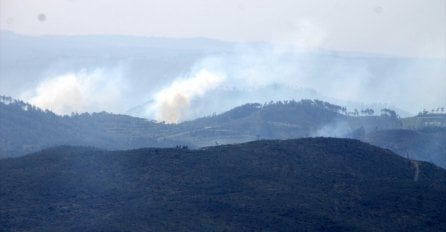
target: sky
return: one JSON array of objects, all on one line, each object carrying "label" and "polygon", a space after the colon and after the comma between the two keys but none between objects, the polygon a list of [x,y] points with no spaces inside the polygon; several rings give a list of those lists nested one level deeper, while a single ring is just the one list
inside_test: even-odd
[{"label": "sky", "polygon": [[258,41],[316,46],[326,49],[345,51],[354,51],[416,57],[446,58],[446,0],[289,0],[120,0],[0,0],[0,29],[28,35],[65,35],[110,34],[165,37],[205,37],[230,41],[241,41],[245,42]]}]

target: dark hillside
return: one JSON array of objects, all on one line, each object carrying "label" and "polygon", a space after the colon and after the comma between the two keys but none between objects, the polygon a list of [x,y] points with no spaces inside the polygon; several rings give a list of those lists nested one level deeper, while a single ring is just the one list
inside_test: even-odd
[{"label": "dark hillside", "polygon": [[176,231],[373,231],[445,231],[446,224],[446,171],[428,163],[409,161],[383,149],[354,140],[315,138],[309,139],[274,141],[259,141],[242,144],[210,147],[197,150],[179,149],[144,149],[112,152],[89,148],[63,146],[44,150],[24,157],[0,160],[0,231]]}]

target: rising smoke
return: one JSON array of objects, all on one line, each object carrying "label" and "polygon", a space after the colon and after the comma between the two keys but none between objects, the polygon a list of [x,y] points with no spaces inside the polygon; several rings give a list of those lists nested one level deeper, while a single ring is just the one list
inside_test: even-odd
[{"label": "rising smoke", "polygon": [[[208,74],[215,73],[224,77],[213,83],[212,87],[194,96],[194,101],[182,94],[178,95],[179,89],[201,89],[198,79],[191,77],[190,82],[181,77],[181,82],[189,83],[187,88],[179,86],[176,80],[172,81],[171,85],[154,96],[157,103],[149,109],[155,112],[156,119],[169,122],[176,122],[195,118],[215,112],[219,113],[239,105],[251,102],[266,102],[278,100],[309,98],[316,98],[353,108],[363,105],[379,105],[392,108],[397,107],[415,114],[424,107],[437,107],[446,104],[446,82],[445,78],[446,68],[446,61],[442,59],[428,59],[389,57],[356,53],[338,53],[321,50],[326,38],[326,30],[315,24],[304,20],[293,24],[290,33],[278,35],[274,44],[256,44],[240,45],[228,53],[210,56],[202,59],[193,66],[190,70],[207,70]],[[179,87],[175,92],[171,90],[174,86]],[[168,104],[160,104],[160,102],[173,102]],[[171,100],[158,100],[162,98]]]},{"label": "rising smoke", "polygon": [[309,50],[285,49],[263,44],[259,45],[240,46],[224,54],[216,54],[200,59],[190,69],[187,75],[166,78],[162,85],[147,86],[142,90],[135,91],[134,86],[140,86],[139,77],[127,76],[126,72],[108,67],[76,71],[47,77],[34,88],[22,94],[21,98],[43,108],[51,110],[59,114],[69,114],[73,112],[91,112],[103,110],[116,113],[124,113],[129,109],[144,102],[150,102],[137,116],[173,123],[222,112],[245,103],[307,98],[316,98],[349,107],[358,107],[359,103],[369,104],[383,103],[389,106],[397,106],[414,114],[425,108],[446,106],[446,82],[444,78],[446,71],[446,63],[442,60],[366,57]]},{"label": "rising smoke", "polygon": [[307,21],[303,21],[292,25],[291,34],[279,35],[275,44],[256,43],[246,44],[238,44],[223,51],[206,55],[200,58],[190,68],[184,67],[165,77],[146,69],[141,73],[123,71],[119,68],[110,67],[94,68],[48,76],[35,87],[22,94],[21,98],[43,108],[49,109],[59,114],[68,114],[72,112],[99,111],[103,110],[116,113],[124,113],[144,103],[143,109],[132,115],[173,123],[222,112],[246,103],[308,98],[315,98],[348,107],[356,107],[361,103],[368,105],[378,103],[401,108],[415,114],[424,108],[434,108],[446,105],[446,63],[445,59],[404,58],[355,53],[332,52],[319,49],[323,45],[327,32],[320,27]]},{"label": "rising smoke", "polygon": [[35,105],[41,108],[50,110],[58,114],[63,115],[69,114],[73,112],[89,112],[101,110],[118,112],[123,110],[124,99],[124,91],[126,91],[126,85],[120,76],[119,71],[113,70],[96,69],[90,71],[86,70],[82,70],[78,72],[68,73],[49,77],[42,81],[35,89],[27,91],[22,94],[22,98]]},{"label": "rising smoke", "polygon": [[[318,51],[278,50],[274,47],[240,47],[233,53],[205,58],[196,64],[191,70],[206,70],[210,73],[217,73],[225,77],[214,83],[211,88],[195,96],[193,102],[188,98],[184,99],[176,94],[183,86],[174,91],[161,90],[164,99],[178,99],[186,104],[164,104],[158,104],[150,109],[156,112],[156,119],[169,122],[176,122],[225,111],[239,105],[251,102],[266,102],[280,100],[308,98],[316,98],[352,108],[356,108],[362,104],[366,107],[372,105],[388,107],[397,107],[408,111],[413,114],[426,107],[438,107],[446,104],[446,81],[443,76],[446,71],[446,64],[439,60],[426,60],[391,58],[382,60],[372,57],[357,57],[350,55],[344,57]],[[173,80],[171,86],[180,86]],[[196,86],[200,82],[190,81]],[[158,93],[155,98],[160,102]],[[164,102],[175,102],[171,100]]]},{"label": "rising smoke", "polygon": [[201,97],[209,91],[213,90],[225,80],[225,76],[217,73],[213,73],[203,69],[193,74],[191,77],[174,80],[172,84],[156,93],[154,97],[154,102],[149,109],[149,114],[155,113],[155,119],[159,121],[164,121],[168,123],[176,123],[183,118],[184,111],[189,111],[191,101],[195,98]]}]

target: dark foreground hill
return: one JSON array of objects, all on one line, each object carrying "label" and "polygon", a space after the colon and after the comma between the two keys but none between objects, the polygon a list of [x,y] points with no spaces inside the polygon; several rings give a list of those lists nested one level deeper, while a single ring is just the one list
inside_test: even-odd
[{"label": "dark foreground hill", "polygon": [[446,171],[428,163],[409,161],[386,150],[354,140],[315,138],[309,139],[274,141],[259,141],[242,144],[211,147],[198,150],[178,149],[145,149],[110,152],[91,148],[69,147],[64,146],[49,149],[23,157],[0,160],[0,231],[235,231],[446,231]]}]

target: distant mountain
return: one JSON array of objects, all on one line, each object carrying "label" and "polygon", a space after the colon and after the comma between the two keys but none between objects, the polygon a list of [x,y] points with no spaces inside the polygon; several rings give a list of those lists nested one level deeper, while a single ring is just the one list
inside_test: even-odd
[{"label": "distant mountain", "polygon": [[383,149],[354,140],[344,139],[309,138],[305,139],[278,141],[257,141],[244,144],[210,147],[198,150],[178,149],[145,149],[109,152],[92,148],[62,146],[41,151],[24,157],[0,160],[0,230],[6,231],[226,231],[446,231],[446,171],[428,163],[407,160]]},{"label": "distant mountain", "polygon": [[[316,51],[298,52],[292,49],[277,49],[273,44],[259,43],[235,43],[203,38],[163,38],[128,36],[99,35],[89,36],[31,36],[16,34],[9,31],[0,30],[0,94],[28,100],[36,96],[40,86],[66,75],[75,75],[79,80],[90,79],[100,79],[111,85],[118,82],[119,91],[126,99],[120,98],[119,106],[112,107],[108,104],[99,106],[93,101],[88,111],[96,111],[105,110],[140,117],[146,117],[154,112],[148,113],[144,103],[153,101],[157,92],[171,85],[174,81],[193,77],[196,72],[202,69],[227,75],[227,80],[215,89],[190,101],[192,111],[185,114],[182,119],[191,120],[213,112],[221,113],[247,102],[260,102],[307,98],[319,99],[351,108],[365,108],[364,102],[370,103],[367,108],[391,108],[402,116],[409,116],[403,111],[393,106],[375,104],[371,101],[388,102],[379,93],[383,92],[396,94],[393,105],[401,103],[398,107],[414,112],[412,95],[401,95],[391,82],[407,83],[414,79],[425,80],[441,80],[444,67],[444,59],[420,59],[335,51]],[[336,93],[345,87],[350,90],[355,86],[353,93],[359,92],[358,96],[346,97]],[[102,82],[88,84],[98,88],[103,87]],[[374,84],[368,93],[368,86],[362,86],[369,82]],[[247,75],[247,80],[256,80],[246,82],[242,80]],[[86,101],[93,99],[86,94]],[[105,93],[94,93],[103,97]]]},{"label": "distant mountain", "polygon": [[86,70],[93,70],[99,68],[110,70],[122,69],[129,83],[138,83],[132,86],[134,95],[130,96],[138,100],[145,98],[149,87],[165,85],[167,79],[171,80],[183,73],[188,72],[191,66],[201,58],[218,52],[230,50],[234,44],[216,40],[201,38],[182,39],[127,36],[29,36],[21,35],[8,31],[0,30],[0,93],[12,96],[21,96],[23,92],[34,88],[43,80],[49,77]]}]

